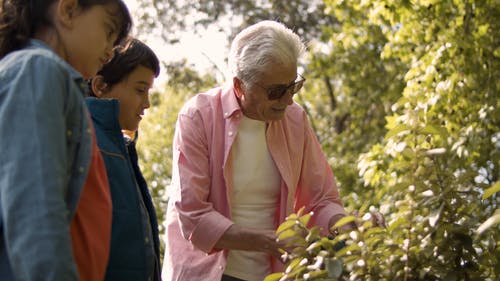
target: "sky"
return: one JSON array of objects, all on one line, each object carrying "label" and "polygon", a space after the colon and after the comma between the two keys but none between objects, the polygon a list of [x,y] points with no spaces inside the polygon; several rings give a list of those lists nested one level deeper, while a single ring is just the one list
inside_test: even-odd
[{"label": "sky", "polygon": [[[161,61],[165,62],[176,61],[186,57],[188,63],[193,65],[194,68],[202,72],[207,70],[215,63],[220,70],[225,71],[226,67],[225,60],[228,51],[226,46],[227,38],[225,33],[209,29],[202,37],[192,32],[185,32],[180,39],[180,43],[173,46],[169,45],[153,36],[149,36],[142,34],[134,34],[140,39],[150,46],[157,55]],[[168,78],[168,74],[162,69],[161,73],[155,81],[155,86],[160,87],[165,83]],[[134,18],[134,23],[139,21],[135,17],[134,12],[138,5],[136,0],[125,0],[126,3]]]}]

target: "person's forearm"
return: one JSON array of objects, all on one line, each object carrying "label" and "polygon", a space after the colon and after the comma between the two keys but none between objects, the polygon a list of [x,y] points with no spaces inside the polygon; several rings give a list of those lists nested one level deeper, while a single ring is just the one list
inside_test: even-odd
[{"label": "person's forearm", "polygon": [[251,251],[266,252],[278,258],[281,256],[280,248],[283,247],[276,240],[276,236],[274,230],[264,230],[248,228],[233,224],[222,236],[215,245],[215,248],[222,249],[236,250]]},{"label": "person's forearm", "polygon": [[[250,251],[258,251],[262,246],[257,243],[253,243],[261,239],[259,236],[264,236],[265,234],[256,230],[250,229],[234,224],[229,227],[216,244],[216,248],[223,249],[241,250]],[[270,242],[273,238],[269,238]]]}]

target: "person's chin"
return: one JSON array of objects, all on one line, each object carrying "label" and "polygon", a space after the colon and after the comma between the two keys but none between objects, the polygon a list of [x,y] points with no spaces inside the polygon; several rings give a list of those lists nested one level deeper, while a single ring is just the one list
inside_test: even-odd
[{"label": "person's chin", "polygon": [[283,119],[284,115],[284,112],[280,113],[276,113],[271,116],[269,117],[271,118],[267,118],[267,120],[272,121],[270,120],[277,121]]},{"label": "person's chin", "polygon": [[121,128],[128,131],[136,131],[138,129],[139,123],[140,122],[138,122],[134,124],[130,124],[129,126],[126,126],[126,128]]},{"label": "person's chin", "polygon": [[273,111],[275,114],[276,115],[284,116],[283,115],[285,114],[286,108],[282,108],[284,109],[273,109]]}]

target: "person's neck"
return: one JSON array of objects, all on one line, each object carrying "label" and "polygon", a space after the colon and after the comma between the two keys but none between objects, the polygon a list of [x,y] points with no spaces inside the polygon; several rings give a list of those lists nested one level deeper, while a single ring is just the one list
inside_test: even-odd
[{"label": "person's neck", "polygon": [[46,44],[57,54],[62,58],[65,59],[66,55],[66,51],[63,45],[58,34],[54,29],[49,27],[44,27],[46,28],[42,28],[35,32],[33,38],[42,41]]}]

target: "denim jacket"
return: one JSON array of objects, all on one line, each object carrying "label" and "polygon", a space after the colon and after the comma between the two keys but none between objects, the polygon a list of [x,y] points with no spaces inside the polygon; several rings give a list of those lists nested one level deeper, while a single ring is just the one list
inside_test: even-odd
[{"label": "denim jacket", "polygon": [[77,270],[73,257],[69,226],[77,204],[81,189],[86,179],[91,155],[91,135],[89,115],[84,102],[85,82],[80,74],[42,42],[37,40],[31,40],[25,48],[7,54],[0,62],[0,234],[0,275],[2,280],[78,280]]}]

